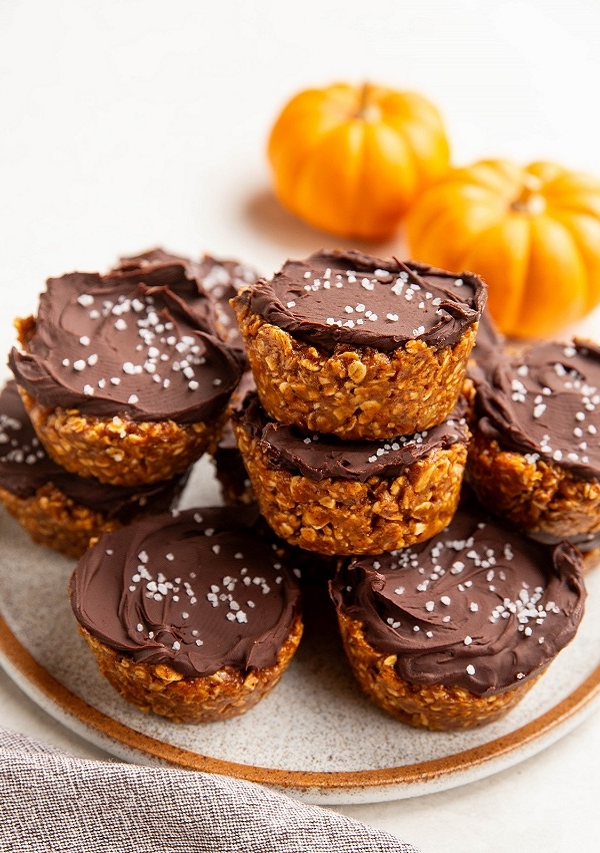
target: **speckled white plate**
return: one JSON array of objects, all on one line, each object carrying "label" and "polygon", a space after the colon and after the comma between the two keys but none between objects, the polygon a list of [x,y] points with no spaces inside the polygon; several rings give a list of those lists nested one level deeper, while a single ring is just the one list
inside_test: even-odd
[{"label": "speckled white plate", "polygon": [[[588,573],[588,605],[579,634],[514,710],[498,722],[470,732],[436,733],[414,730],[385,715],[360,694],[347,667],[330,604],[324,594],[308,604],[305,635],[293,662],[274,691],[246,716],[206,725],[179,725],[142,713],[121,699],[100,675],[93,658],[79,633],[67,599],[67,583],[75,562],[33,544],[18,524],[0,509],[0,663],[28,695],[44,709],[79,734],[122,759],[146,763],[164,763],[240,777],[281,789],[299,798],[323,804],[370,802],[416,796],[475,781],[523,760],[550,745],[584,719],[600,702],[600,569]],[[184,497],[187,505],[209,505],[221,502],[210,464],[200,462]]]}]

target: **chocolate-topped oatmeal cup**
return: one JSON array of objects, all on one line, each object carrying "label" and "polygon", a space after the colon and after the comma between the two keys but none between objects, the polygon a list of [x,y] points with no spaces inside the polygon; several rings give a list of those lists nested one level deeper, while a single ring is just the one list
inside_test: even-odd
[{"label": "chocolate-topped oatmeal cup", "polygon": [[330,584],[345,650],[355,677],[369,698],[386,712],[413,726],[441,731],[479,726],[498,719],[518,703],[560,652],[574,638],[584,611],[585,593],[580,552],[567,541],[550,548],[520,535],[514,527],[485,515],[473,506],[461,506],[448,527],[429,541],[378,557],[358,557],[346,562]]},{"label": "chocolate-topped oatmeal cup", "polygon": [[163,715],[176,722],[197,723],[225,719],[247,712],[277,684],[298,646],[303,629],[299,586],[281,556],[255,527],[256,511],[221,507],[202,507],[142,520],[119,532],[103,535],[77,564],[70,583],[71,604],[81,631],[96,658],[102,673],[120,694],[143,711]]},{"label": "chocolate-topped oatmeal cup", "polygon": [[486,288],[480,277],[467,273],[457,275],[418,263],[379,259],[354,251],[317,252],[304,261],[288,261],[270,281],[264,280],[240,292],[233,302],[262,405],[272,419],[305,431],[332,434],[348,440],[377,440],[415,433],[441,423],[452,411],[461,392],[468,358],[474,343],[479,318],[485,302]]},{"label": "chocolate-topped oatmeal cup", "polygon": [[231,423],[262,514],[277,535],[290,544],[328,556],[364,553],[377,554],[429,538],[450,522],[458,503],[466,458],[469,432],[465,422],[466,401],[462,398],[446,421],[428,430],[387,441],[352,441],[325,434],[307,436],[295,428],[271,421],[262,408],[256,394],[248,394],[241,410],[233,414]]},{"label": "chocolate-topped oatmeal cup", "polygon": [[475,383],[475,415],[466,475],[481,502],[492,511],[509,519],[527,534],[549,543],[567,538],[586,551],[600,545],[600,346],[591,342],[577,340],[569,343],[547,342],[534,345],[517,355],[500,356],[470,372]]},{"label": "chocolate-topped oatmeal cup", "polygon": [[49,454],[59,465],[81,476],[93,476],[105,483],[130,486],[164,480],[181,473],[218,440],[225,420],[228,401],[242,374],[238,355],[215,335],[212,301],[190,270],[189,261],[170,258],[148,263],[129,262],[103,276],[93,273],[73,273],[48,281],[46,291],[41,294],[37,316],[16,320],[21,346],[10,353],[9,362],[35,430]]},{"label": "chocolate-topped oatmeal cup", "polygon": [[15,383],[10,380],[0,394],[0,500],[36,542],[73,558],[79,558],[89,546],[91,538],[98,537],[101,533],[117,529],[147,514],[165,512],[175,504],[187,481],[187,472],[168,481],[131,487],[104,484],[91,477],[84,478],[66,471],[49,457],[31,425]]}]

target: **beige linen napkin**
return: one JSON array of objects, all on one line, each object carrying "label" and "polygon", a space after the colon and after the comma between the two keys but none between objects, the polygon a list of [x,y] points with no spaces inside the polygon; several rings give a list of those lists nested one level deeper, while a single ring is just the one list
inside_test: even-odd
[{"label": "beige linen napkin", "polygon": [[389,835],[328,810],[302,803],[258,785],[212,774],[165,768],[153,768],[117,762],[84,760],[54,750],[17,733],[0,728],[0,850],[4,853],[187,853],[376,853],[418,853],[416,848]]}]

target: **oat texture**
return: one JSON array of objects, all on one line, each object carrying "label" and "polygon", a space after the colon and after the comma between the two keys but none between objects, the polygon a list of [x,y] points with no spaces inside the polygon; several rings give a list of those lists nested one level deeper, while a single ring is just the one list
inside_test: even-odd
[{"label": "oat texture", "polygon": [[20,497],[0,487],[0,500],[8,511],[27,531],[34,541],[72,558],[80,558],[90,545],[90,539],[99,537],[102,533],[114,531],[137,518],[152,513],[160,513],[169,509],[180,489],[174,486],[137,503],[126,504],[120,517],[108,518],[102,513],[76,503],[50,482],[36,490],[36,494],[26,497]]},{"label": "oat texture", "polygon": [[34,541],[72,558],[79,558],[87,549],[91,538],[120,528],[122,524],[117,519],[107,520],[102,514],[76,504],[50,483],[37,490],[35,495],[25,498],[19,497],[0,487],[0,499],[8,511],[27,531]]},{"label": "oat texture", "polygon": [[459,498],[467,452],[466,444],[457,443],[446,449],[436,448],[425,458],[414,463],[402,474],[393,478],[371,477],[364,482],[327,477],[318,481],[278,468],[271,464],[257,439],[249,436],[241,423],[234,423],[238,443],[258,501],[261,513],[278,536],[293,545],[325,555],[377,554],[403,547],[432,537],[447,525],[455,513]]},{"label": "oat texture", "polygon": [[424,430],[440,423],[450,414],[460,395],[469,356],[475,340],[477,324],[470,326],[455,346],[435,349],[417,338],[389,354],[369,347],[353,348],[339,343],[331,355],[294,338],[288,333],[268,323],[244,306],[236,308],[239,323],[261,403],[271,418],[287,425],[296,425],[303,431],[335,434],[344,439],[378,439],[391,438]]},{"label": "oat texture", "polygon": [[271,667],[247,671],[228,666],[208,676],[186,677],[167,665],[136,662],[112,649],[80,626],[81,632],[95,656],[101,672],[122,697],[146,713],[152,712],[178,723],[201,723],[226,719],[243,714],[259,702],[278,682],[288,665],[300,641],[303,627],[301,618],[298,614],[291,626],[289,635],[279,652],[276,663]]},{"label": "oat texture", "polygon": [[547,533],[561,538],[583,534],[592,534],[600,531],[600,481],[577,478],[573,473],[557,464],[547,462],[540,458],[536,460],[515,452],[502,450],[497,441],[487,438],[475,426],[468,456],[466,477],[482,504],[498,515],[504,516],[526,533]]},{"label": "oat texture", "polygon": [[505,714],[520,701],[540,676],[528,680],[505,692],[481,698],[460,687],[410,683],[399,677],[394,668],[396,656],[378,652],[365,639],[361,623],[348,617],[344,613],[338,612],[338,621],[345,651],[354,675],[366,695],[383,710],[402,721],[415,727],[438,731],[444,731],[477,727],[492,722]]},{"label": "oat texture", "polygon": [[69,472],[85,477],[96,477],[100,482],[126,486],[135,486],[163,481],[183,473],[205,452],[215,447],[220,437],[226,415],[207,423],[201,422],[183,426],[170,420],[154,422],[136,422],[124,417],[100,418],[82,415],[78,410],[43,407],[21,389],[21,395],[35,431],[50,456]]}]

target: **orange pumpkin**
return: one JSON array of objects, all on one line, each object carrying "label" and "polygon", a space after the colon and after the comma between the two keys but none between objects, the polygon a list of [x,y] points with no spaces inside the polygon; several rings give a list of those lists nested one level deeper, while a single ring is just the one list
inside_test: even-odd
[{"label": "orange pumpkin", "polygon": [[275,193],[285,207],[312,226],[339,236],[371,240],[385,238],[393,233],[406,210],[419,192],[447,171],[449,163],[449,146],[440,115],[435,107],[421,95],[409,92],[398,92],[382,86],[337,84],[324,88],[301,91],[286,105],[273,126],[268,143],[268,154],[273,176]]},{"label": "orange pumpkin", "polygon": [[588,175],[570,171],[554,163],[538,162],[523,167],[505,160],[485,160],[464,168],[450,171],[439,183],[422,194],[408,213],[405,222],[409,251],[413,258],[451,270],[469,270],[482,276],[488,284],[488,309],[498,328],[506,335],[519,338],[551,337],[564,326],[581,318],[600,302],[600,181]]}]

